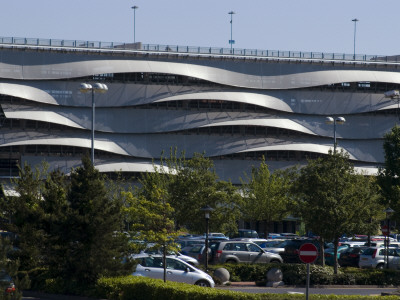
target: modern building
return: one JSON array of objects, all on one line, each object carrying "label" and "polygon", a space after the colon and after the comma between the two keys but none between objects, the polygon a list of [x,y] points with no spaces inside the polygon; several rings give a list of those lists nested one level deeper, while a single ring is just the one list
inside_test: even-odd
[{"label": "modern building", "polygon": [[239,184],[245,173],[249,174],[252,165],[258,165],[262,156],[266,158],[268,165],[273,169],[306,164],[307,159],[325,155],[333,148],[334,126],[325,123],[326,117],[345,117],[346,123],[336,126],[337,147],[348,152],[356,167],[372,175],[384,161],[383,137],[399,120],[398,99],[385,98],[385,92],[400,88],[400,64],[396,57],[344,54],[232,49],[189,47],[35,39],[15,38],[0,38],[0,103],[1,107],[0,130],[0,175],[5,178],[18,175],[17,164],[26,162],[34,166],[44,160],[48,162],[51,169],[58,168],[65,172],[80,164],[82,154],[91,150],[92,96],[79,91],[81,83],[100,83],[108,85],[108,93],[94,93],[95,110],[94,135],[95,165],[100,171],[110,173],[117,171],[130,175],[153,170],[152,162],[176,147],[178,152],[185,151],[187,159],[197,152],[213,159],[219,178]]}]

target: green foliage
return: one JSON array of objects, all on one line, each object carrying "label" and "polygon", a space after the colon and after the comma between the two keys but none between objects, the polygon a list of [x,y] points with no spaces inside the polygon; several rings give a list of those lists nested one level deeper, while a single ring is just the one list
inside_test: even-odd
[{"label": "green foliage", "polygon": [[141,181],[141,188],[137,191],[138,195],[142,195],[145,199],[155,201],[153,194],[154,187],[158,187],[164,192],[163,196],[163,200],[170,205],[173,210],[172,218],[175,222],[175,226],[176,230],[185,227],[193,232],[204,233],[205,226],[203,214],[201,208],[208,205],[214,209],[210,217],[210,231],[220,231],[225,233],[237,231],[237,222],[241,215],[240,208],[241,202],[241,198],[235,187],[231,183],[218,180],[212,161],[200,154],[194,154],[190,160],[186,160],[183,153],[180,157],[176,157],[176,152],[171,151],[170,158],[161,161],[161,167],[155,167],[155,172],[147,173]]},{"label": "green foliage", "polygon": [[[370,233],[378,224],[380,210],[378,202],[377,190],[373,180],[365,176],[354,173],[354,167],[349,161],[348,155],[343,152],[337,153],[331,153],[326,157],[309,161],[308,165],[301,169],[300,175],[295,183],[293,191],[294,191],[295,198],[293,210],[301,217],[308,229],[313,231],[317,235],[321,236],[322,240],[333,240],[337,250],[338,240],[343,233],[350,234],[360,233],[360,229]],[[337,257],[335,260],[335,268],[337,271]],[[369,224],[369,227],[364,224]]]},{"label": "green foliage", "polygon": [[[96,289],[96,297],[105,298],[112,300],[154,300],[158,299],[169,300],[229,300],[283,300],[304,299],[304,295],[275,294],[267,293],[258,293],[256,294],[198,287],[186,284],[173,282],[164,282],[160,280],[145,278],[131,277],[106,278],[102,278],[97,282]],[[381,299],[381,297],[367,296],[324,295],[310,294],[308,299],[312,300],[316,299],[337,300],[341,299],[348,300],[367,300]],[[390,300],[398,299],[398,296],[387,296],[384,298]]]},{"label": "green foliage", "polygon": [[68,246],[65,255],[65,263],[61,277],[65,277],[79,285],[83,284],[87,285],[94,284],[100,275],[115,274],[124,269],[129,272],[129,264],[123,265],[122,262],[127,255],[127,236],[119,234],[122,216],[122,202],[109,197],[105,185],[105,178],[93,166],[87,156],[82,159],[83,166],[76,169],[71,173],[70,178],[71,181],[67,196],[69,205],[68,210],[68,215],[65,225],[67,229],[63,238]]},{"label": "green foliage", "polygon": [[[243,213],[243,219],[251,221],[264,221],[267,225],[273,221],[281,221],[288,213],[288,202],[291,183],[293,176],[293,170],[277,170],[271,174],[270,172],[263,156],[263,160],[258,168],[253,166],[250,179],[245,173],[246,181],[242,180],[242,186],[244,197],[244,204],[242,209]],[[266,230],[265,237],[267,237],[268,233]]]},{"label": "green foliage", "polygon": [[383,146],[385,155],[385,160],[384,167],[379,170],[378,178],[378,182],[381,189],[380,191],[382,196],[382,202],[385,207],[390,206],[395,212],[393,218],[397,220],[400,220],[400,148],[400,128],[397,124],[384,137],[384,142]]},{"label": "green foliage", "polygon": [[26,165],[20,171],[20,177],[15,180],[16,189],[20,196],[2,199],[0,205],[10,223],[5,228],[17,234],[16,246],[20,249],[12,255],[13,261],[20,261],[19,271],[46,270],[35,275],[33,287],[40,287],[38,280],[49,280],[63,286],[65,290],[83,290],[95,282],[101,276],[129,274],[132,270],[132,262],[123,263],[123,259],[128,256],[128,240],[126,236],[120,233],[122,216],[122,202],[118,199],[109,196],[103,176],[93,166],[87,156],[82,159],[83,166],[73,170],[69,178],[58,171],[48,173],[45,167],[32,169]]}]

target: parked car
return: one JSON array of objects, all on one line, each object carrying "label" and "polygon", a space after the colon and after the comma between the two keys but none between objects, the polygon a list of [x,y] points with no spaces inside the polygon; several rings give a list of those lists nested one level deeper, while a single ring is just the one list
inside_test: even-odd
[{"label": "parked car", "polygon": [[[214,287],[215,284],[211,276],[189,264],[179,259],[179,258],[167,256],[166,259],[166,280],[187,283],[207,287]],[[160,255],[151,255],[141,254],[143,255],[134,257],[139,261],[135,272],[131,275],[136,276],[142,276],[157,279],[163,279],[164,274],[163,257]]]},{"label": "parked car", "polygon": [[249,229],[239,229],[237,234],[229,237],[233,238],[259,238],[257,231]]},{"label": "parked car", "polygon": [[[328,265],[333,266],[334,264],[334,248],[328,248],[324,250],[325,263]],[[345,252],[349,247],[346,245],[344,246],[339,246],[337,250],[337,258],[339,259],[341,253]]]},{"label": "parked car", "polygon": [[[229,240],[228,236],[227,238],[223,233],[209,233],[208,238],[211,239],[215,240],[219,239],[224,240]],[[206,238],[206,235],[204,234],[203,238]]]},{"label": "parked car", "polygon": [[341,253],[339,257],[338,262],[341,267],[359,267],[360,253],[361,255],[366,248],[367,250],[367,247],[361,246],[362,247],[359,246],[355,247],[348,247],[345,251]]},{"label": "parked car", "polygon": [[[199,265],[199,261],[195,258],[187,255],[185,255],[179,252],[172,251],[168,251],[168,253],[166,253],[170,256],[173,256],[178,258],[194,266]],[[152,254],[151,255],[157,254],[162,255],[162,249],[146,249],[140,253]]]},{"label": "parked car", "polygon": [[[3,269],[1,270],[0,271],[0,288],[3,292],[4,291],[5,298],[3,299],[15,299],[13,298],[9,298],[15,295],[16,289],[14,282],[10,275]],[[0,297],[2,300],[3,298]]]},{"label": "parked car", "polygon": [[291,240],[273,239],[275,240],[270,240],[265,243],[264,247],[261,247],[266,251],[275,253],[280,254],[283,252],[284,252],[284,248],[290,241]]},{"label": "parked car", "polygon": [[[202,263],[205,261],[205,244],[195,244],[197,245],[193,245],[191,249],[187,252],[187,255],[193,258]],[[212,259],[211,250],[209,247],[208,257],[209,263]]]},{"label": "parked car", "polygon": [[280,239],[283,237],[278,233],[268,233],[268,234],[267,238],[270,239]]},{"label": "parked car", "polygon": [[318,240],[312,239],[300,239],[302,238],[298,239],[288,240],[287,244],[284,247],[284,251],[280,254],[282,258],[285,263],[301,263],[299,256],[299,249],[303,244],[307,243],[311,243],[315,245],[319,252],[320,246],[320,244]]},{"label": "parked car", "polygon": [[193,245],[201,244],[205,244],[205,239],[192,239],[188,238],[190,239],[180,239],[175,242],[180,245],[180,252],[185,255],[186,255]]},{"label": "parked car", "polygon": [[220,263],[237,263],[241,262],[252,263],[282,263],[283,261],[280,255],[273,253],[265,251],[257,245],[252,242],[244,241],[222,241],[216,244],[215,251],[215,262]]},{"label": "parked car", "polygon": [[[364,252],[360,255],[359,266],[361,268],[372,268],[383,269],[386,264],[386,248],[382,247],[371,247],[364,250]],[[396,248],[388,248],[389,268],[391,269],[400,269],[400,249]]]},{"label": "parked car", "polygon": [[280,233],[280,238],[287,239],[293,239],[298,238],[300,237],[296,234],[292,233]]}]

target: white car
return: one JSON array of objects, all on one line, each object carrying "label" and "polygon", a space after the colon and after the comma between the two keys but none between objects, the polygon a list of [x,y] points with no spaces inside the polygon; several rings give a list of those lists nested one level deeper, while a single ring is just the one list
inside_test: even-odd
[{"label": "white car", "polygon": [[[214,287],[215,283],[210,275],[175,257],[167,256],[166,259],[166,280],[179,282],[198,285],[199,286],[210,287]],[[163,257],[160,255],[147,255],[143,254],[132,257],[139,260],[136,270],[132,275],[135,276],[142,276],[157,279],[163,279],[164,274]]]},{"label": "white car", "polygon": [[[360,254],[359,267],[362,268],[374,268],[381,269],[385,268],[386,262],[386,249],[383,247],[371,247],[364,250],[364,252]],[[396,248],[389,248],[389,269],[400,269],[400,249]]]}]

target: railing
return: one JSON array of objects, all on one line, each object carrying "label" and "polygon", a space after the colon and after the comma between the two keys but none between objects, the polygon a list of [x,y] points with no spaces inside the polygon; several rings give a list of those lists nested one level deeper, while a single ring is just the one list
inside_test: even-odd
[{"label": "railing", "polygon": [[380,63],[388,62],[389,63],[400,63],[400,55],[389,56],[381,55],[371,55],[335,53],[310,52],[292,51],[268,50],[241,49],[233,48],[200,47],[168,45],[160,45],[136,43],[122,43],[108,42],[90,41],[70,40],[48,39],[27,38],[7,37],[0,37],[0,47],[15,46],[22,46],[40,48],[65,48],[77,50],[98,50],[133,52],[150,52],[188,54],[207,55],[213,55],[236,56],[254,58],[275,58],[298,59],[321,60],[333,60],[344,61]]}]

